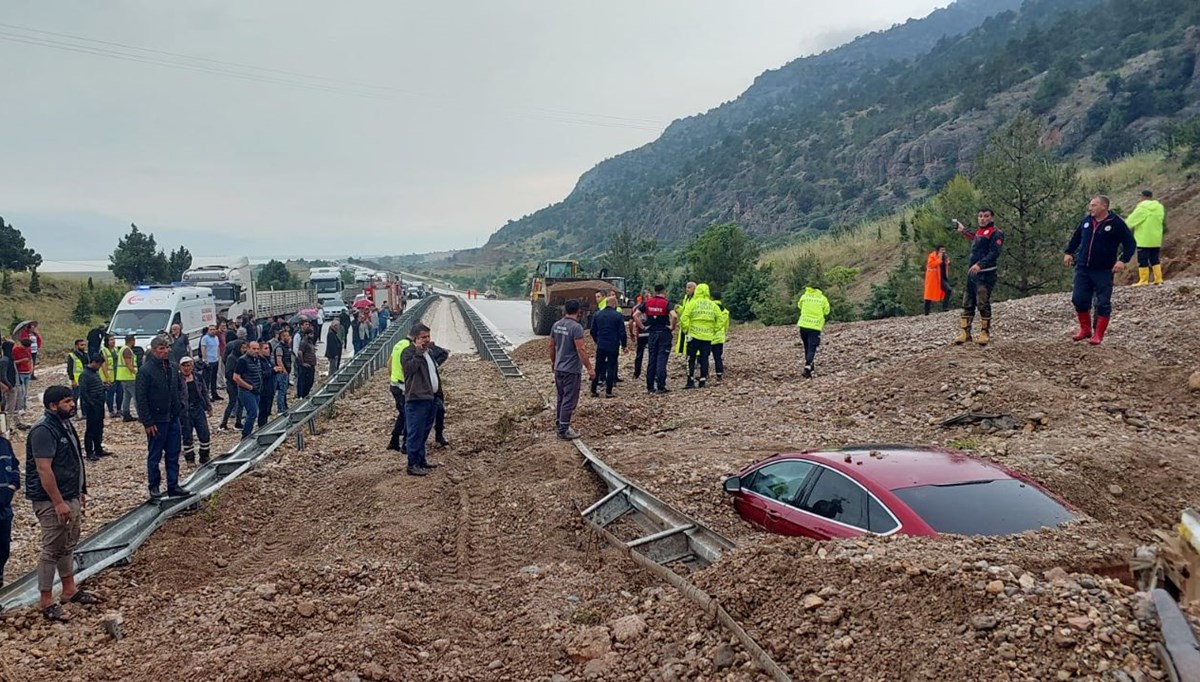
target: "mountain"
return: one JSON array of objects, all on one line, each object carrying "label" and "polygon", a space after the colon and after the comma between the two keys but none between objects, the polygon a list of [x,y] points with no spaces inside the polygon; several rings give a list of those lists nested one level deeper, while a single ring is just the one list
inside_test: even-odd
[{"label": "mountain", "polygon": [[735,221],[769,243],[786,241],[884,214],[936,190],[957,172],[967,171],[992,130],[1019,110],[1030,109],[1044,122],[1045,142],[1065,157],[1106,161],[1159,142],[1172,121],[1200,114],[1200,74],[1195,67],[1200,50],[1200,3],[1189,0],[961,0],[944,9],[760,75],[743,95],[706,113],[673,122],[656,141],[603,162],[583,175],[570,195],[561,202],[503,226],[489,241],[479,258],[496,262],[506,256],[602,252],[608,235],[623,225],[669,246],[683,242],[713,223]]}]

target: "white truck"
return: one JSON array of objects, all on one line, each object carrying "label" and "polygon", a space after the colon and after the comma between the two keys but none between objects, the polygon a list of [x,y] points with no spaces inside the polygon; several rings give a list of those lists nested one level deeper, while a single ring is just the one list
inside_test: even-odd
[{"label": "white truck", "polygon": [[346,304],[343,298],[343,292],[346,288],[342,278],[342,269],[338,267],[317,267],[310,270],[309,280],[310,288],[314,290],[325,320],[329,320],[340,315],[342,311],[346,310]]},{"label": "white truck", "polygon": [[128,292],[122,299],[109,324],[108,332],[117,338],[119,346],[123,345],[126,335],[134,334],[138,346],[148,348],[151,340],[157,335],[167,332],[173,324],[180,324],[183,332],[187,334],[193,351],[198,350],[200,338],[208,326],[217,322],[217,306],[212,291],[207,288],[198,287],[159,285],[142,285]]},{"label": "white truck", "polygon": [[183,273],[182,281],[186,284],[211,289],[215,301],[218,315],[230,320],[255,309],[255,286],[249,259],[245,256],[229,258],[194,258],[192,267]]}]

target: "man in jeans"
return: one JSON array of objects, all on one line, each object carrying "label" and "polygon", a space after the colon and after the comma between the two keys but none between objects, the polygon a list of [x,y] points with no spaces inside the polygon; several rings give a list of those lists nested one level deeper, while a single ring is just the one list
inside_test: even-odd
[{"label": "man in jeans", "polygon": [[290,377],[293,365],[293,359],[292,342],[290,330],[285,327],[280,329],[277,333],[277,338],[270,343],[272,360],[275,373],[275,386],[276,410],[281,415],[288,411],[287,395],[290,385]]},{"label": "man in jeans", "polygon": [[61,385],[48,387],[42,396],[46,414],[31,428],[26,445],[26,497],[30,500],[42,531],[41,550],[37,571],[40,597],[39,607],[44,618],[53,621],[71,620],[60,604],[52,600],[56,573],[62,582],[61,602],[88,605],[103,603],[103,598],[78,588],[74,579],[75,569],[74,550],[79,538],[81,516],[86,506],[87,485],[86,472],[78,436],[71,422],[76,410],[71,388]]},{"label": "man in jeans", "polygon": [[243,428],[242,416],[244,409],[238,396],[239,388],[233,377],[239,360],[247,349],[246,333],[244,328],[238,327],[232,340],[226,343],[226,352],[223,362],[225,369],[225,383],[229,400],[226,405],[219,428],[220,431],[226,431],[230,417],[234,417],[235,423],[235,428],[239,430]]},{"label": "man in jeans", "polygon": [[260,352],[259,343],[255,341],[249,341],[242,347],[244,351],[236,362],[232,378],[237,388],[237,396],[245,413],[241,434],[243,439],[249,437],[255,428],[259,409],[259,400],[263,385],[263,371],[259,356]]},{"label": "man in jeans", "polygon": [[407,474],[415,476],[425,476],[438,465],[426,460],[426,442],[435,421],[440,382],[437,365],[431,350],[430,328],[418,322],[413,328],[411,334],[412,342],[403,351],[400,356],[404,379],[404,404],[405,418],[404,423],[407,460]]},{"label": "man in jeans", "polygon": [[152,500],[162,499],[159,463],[165,459],[168,497],[185,497],[189,494],[179,486],[179,460],[181,452],[181,418],[183,406],[182,385],[177,367],[170,362],[171,342],[164,336],[158,336],[151,341],[149,354],[139,372],[135,386],[138,417],[145,429],[148,447],[147,464],[149,494]]},{"label": "man in jeans", "polygon": [[138,349],[135,336],[131,334],[125,337],[125,345],[119,350],[116,377],[122,388],[121,409],[123,421],[128,422],[135,421],[129,408],[134,401],[136,390],[136,380],[139,366],[138,355]]},{"label": "man in jeans", "polygon": [[206,334],[200,339],[200,348],[201,358],[204,363],[204,372],[203,377],[207,387],[212,394],[208,397],[212,401],[222,400],[217,391],[218,372],[221,358],[221,350],[222,342],[216,325],[209,325]]},{"label": "man in jeans", "polygon": [[580,321],[580,303],[576,300],[568,300],[564,307],[565,316],[553,325],[550,337],[550,359],[554,373],[557,398],[556,407],[557,434],[560,439],[571,440],[580,437],[569,425],[577,404],[581,383],[581,370],[586,366],[590,380],[595,380],[596,374],[587,355],[584,343],[584,331]]}]

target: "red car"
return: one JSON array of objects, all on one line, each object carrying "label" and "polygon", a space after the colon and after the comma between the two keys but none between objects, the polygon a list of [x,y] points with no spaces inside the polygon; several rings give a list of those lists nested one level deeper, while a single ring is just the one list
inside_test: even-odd
[{"label": "red car", "polygon": [[1076,518],[1076,512],[1067,503],[1024,476],[1003,467],[953,450],[892,445],[851,447],[839,451],[780,454],[751,465],[723,484],[739,514],[753,525],[773,533],[823,539],[899,533],[922,536],[950,533],[968,535],[1004,535],[1055,525]]}]

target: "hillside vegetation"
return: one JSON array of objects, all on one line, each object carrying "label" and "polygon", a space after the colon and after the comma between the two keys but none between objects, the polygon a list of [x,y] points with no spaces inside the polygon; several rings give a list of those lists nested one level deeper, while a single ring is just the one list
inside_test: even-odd
[{"label": "hillside vegetation", "polygon": [[611,234],[624,227],[670,248],[685,243],[711,224],[734,222],[769,244],[784,244],[801,236],[840,231],[932,195],[959,172],[973,172],[975,159],[994,130],[1024,109],[1035,115],[1043,144],[1063,158],[1104,163],[1144,149],[1171,145],[1176,126],[1200,115],[1200,80],[1195,67],[1200,48],[1200,4],[1187,0],[1028,0],[1024,3],[963,0],[928,17],[861,38],[824,54],[799,59],[759,77],[742,96],[705,114],[674,122],[656,142],[603,162],[584,175],[566,200],[501,227],[478,257],[489,262],[575,254],[596,255]]}]

